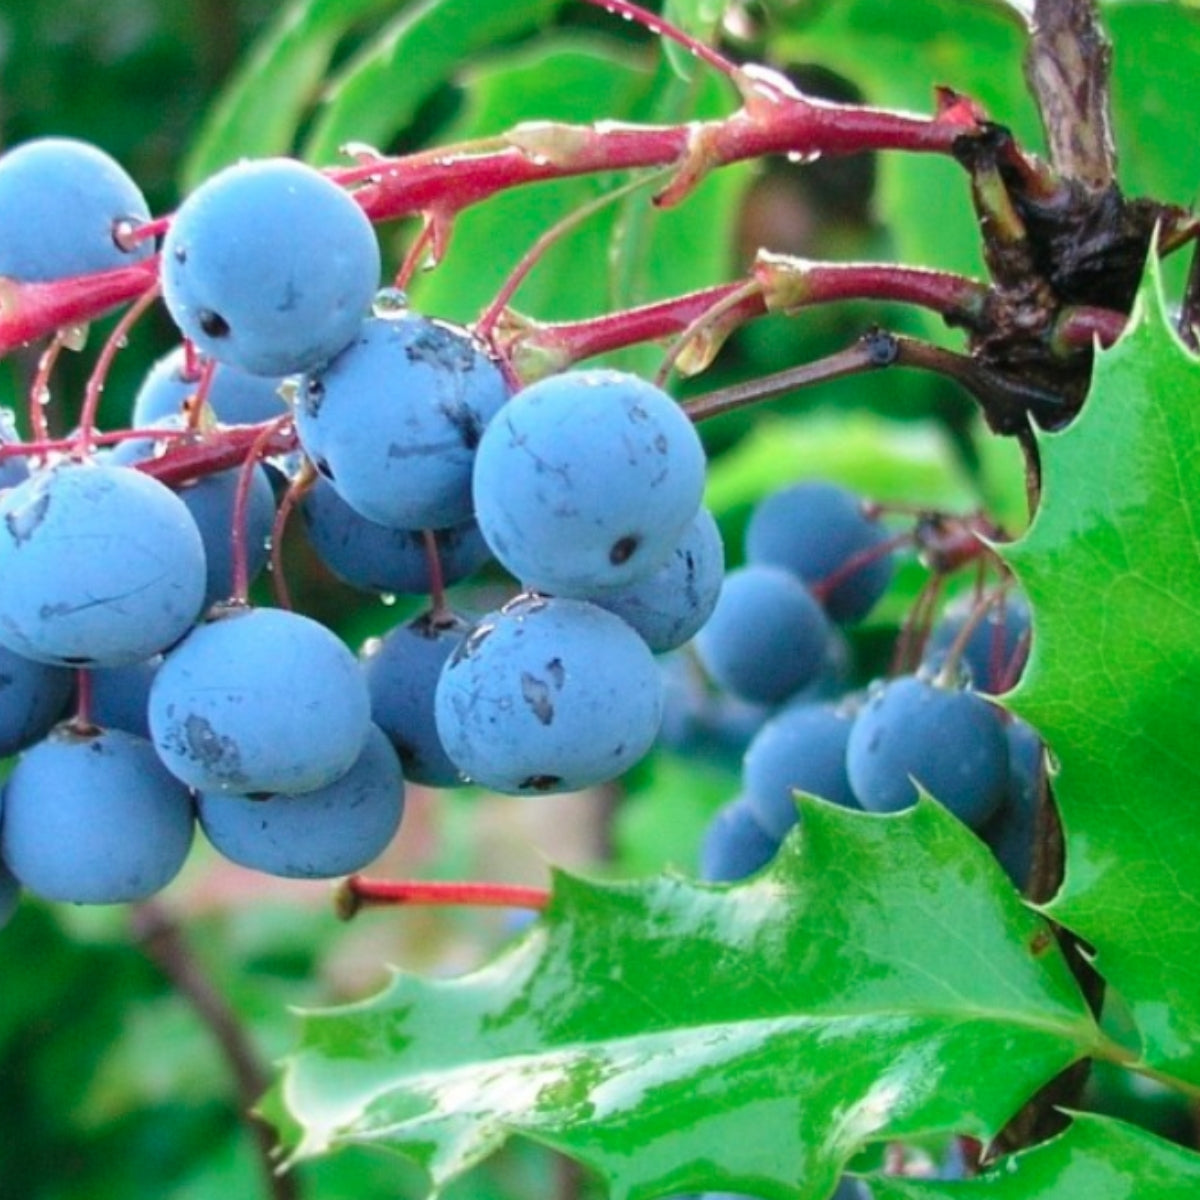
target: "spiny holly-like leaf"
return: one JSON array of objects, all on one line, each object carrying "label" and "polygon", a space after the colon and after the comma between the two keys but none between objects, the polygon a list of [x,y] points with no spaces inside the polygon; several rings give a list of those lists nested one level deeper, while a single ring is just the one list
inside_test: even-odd
[{"label": "spiny holly-like leaf", "polygon": [[868,1143],[953,1129],[987,1140],[1037,1087],[1099,1044],[1099,1037],[1049,931],[1018,899],[980,843],[941,808],[925,800],[909,812],[881,819],[813,802],[806,805],[800,829],[768,872],[740,886],[708,888],[678,877],[604,886],[559,874],[549,910],[524,938],[485,969],[455,982],[400,976],[382,996],[350,1008],[306,1016],[301,1049],[289,1060],[270,1111],[287,1106],[286,1137],[300,1158],[352,1141],[389,1147],[419,1162],[438,1188],[518,1134],[561,1150],[598,1171],[616,1197],[649,1197],[708,1187],[739,1189],[768,1197],[821,1200],[831,1194],[846,1161]]},{"label": "spiny holly-like leaf", "polygon": [[992,1170],[970,1181],[932,1182],[909,1180],[872,1180],[873,1200],[1148,1200],[1191,1200],[1200,1193],[1200,1156],[1116,1120],[1080,1114],[1065,1132],[1048,1143],[1004,1159]]},{"label": "spiny holly-like leaf", "polygon": [[1100,355],[1084,413],[1064,432],[1042,440],[1044,490],[1039,511],[1026,537],[1009,553],[1034,610],[1033,653],[1013,706],[1044,733],[1061,766],[1053,785],[1066,830],[1066,879],[1049,911],[1095,947],[1097,969],[1130,1003],[1150,1065],[1194,1082],[1200,1081],[1200,704],[1200,365],[1172,335],[1155,275],[1142,291],[1129,331],[1111,352]]}]

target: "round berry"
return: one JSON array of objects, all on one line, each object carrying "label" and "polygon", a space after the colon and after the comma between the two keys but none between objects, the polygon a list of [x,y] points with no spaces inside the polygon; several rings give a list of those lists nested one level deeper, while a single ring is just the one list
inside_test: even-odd
[{"label": "round berry", "polygon": [[150,213],[141,191],[120,165],[99,148],[75,139],[52,137],[24,142],[0,157],[0,276],[27,282],[43,282],[128,266],[153,254],[152,240],[141,240],[129,249],[121,243],[120,232],[124,224],[136,225],[149,220]]},{"label": "round berry", "polygon": [[496,558],[527,587],[560,595],[582,597],[597,588],[623,586],[648,577],[667,560],[700,508],[705,478],[705,454],[698,435],[684,412],[666,393],[633,375],[607,370],[570,371],[537,382],[516,395],[485,430],[476,458],[473,490],[477,521]]},{"label": "round berry", "polygon": [[353,198],[319,171],[290,159],[271,159],[235,164],[213,175],[188,196],[173,217],[162,247],[162,283],[165,303],[180,330],[210,357],[255,375],[280,376],[315,369],[351,343],[367,313],[379,281],[380,253],[372,226]]}]

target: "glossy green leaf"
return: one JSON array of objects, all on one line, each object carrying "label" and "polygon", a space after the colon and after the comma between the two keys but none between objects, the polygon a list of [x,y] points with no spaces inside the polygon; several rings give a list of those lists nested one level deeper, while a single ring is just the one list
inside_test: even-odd
[{"label": "glossy green leaf", "polygon": [[955,1182],[935,1182],[893,1179],[871,1179],[873,1200],[1151,1200],[1192,1200],[1200,1191],[1200,1156],[1122,1122],[1080,1113],[1064,1133],[1037,1148],[1002,1159],[993,1169],[974,1179]]},{"label": "glossy green leaf", "polygon": [[212,107],[204,126],[193,143],[182,172],[184,186],[190,189],[222,167],[242,157],[257,157],[288,153],[293,149],[296,132],[318,89],[338,43],[350,28],[374,13],[394,6],[394,0],[295,0],[278,14]]},{"label": "glossy green leaf", "polygon": [[1194,148],[1196,136],[1195,116],[1200,109],[1200,11],[1195,5],[1134,0],[1122,0],[1105,6],[1104,18],[1114,44],[1112,99],[1120,181],[1129,193],[1149,195],[1184,206],[1194,203],[1200,188],[1200,173]]},{"label": "glossy green leaf", "polygon": [[600,1173],[614,1196],[641,1198],[718,1185],[773,1197],[822,1198],[830,1194],[846,1161],[864,1146],[899,1136],[957,1129],[987,1140],[1037,1087],[1097,1044],[1097,1032],[1047,928],[1022,905],[980,842],[931,801],[894,817],[876,818],[812,801],[798,831],[767,873],[735,887],[702,886],[676,877],[605,886],[559,874],[550,908],[530,931],[489,966],[458,981],[399,976],[381,996],[349,1008],[305,1016],[301,1047],[288,1061],[273,1105],[288,1108],[285,1136],[301,1159],[347,1142],[394,1149],[422,1165],[436,1189],[520,1134],[565,1152]]},{"label": "glossy green leaf", "polygon": [[1200,757],[1200,405],[1200,364],[1177,341],[1167,323],[1156,277],[1142,291],[1131,328],[1114,349],[1099,356],[1090,395],[1081,416],[1064,432],[1041,440],[1045,491],[1029,533],[1009,554],[1035,610],[1032,658],[1013,705],[1046,736],[1061,768],[1053,784],[1066,831],[1066,882],[1049,911],[1094,946],[1097,968],[1130,1005],[1152,1066],[1200,1082]]},{"label": "glossy green leaf", "polygon": [[[839,73],[858,87],[869,104],[931,114],[937,85],[946,86],[980,101],[994,119],[1014,129],[1023,140],[1037,148],[1041,143],[1037,114],[1024,86],[1021,63],[1025,40],[1022,19],[1006,5],[978,0],[907,0],[903,5],[886,0],[839,0],[835,3],[781,5],[778,18],[783,31],[772,40],[772,51],[786,62],[816,62]],[[982,271],[980,244],[965,173],[956,163],[940,156],[891,153],[879,157],[880,211],[893,231],[901,261],[977,274]]]},{"label": "glossy green leaf", "polygon": [[[718,39],[721,24],[727,5],[721,0],[665,0],[662,10],[663,16],[674,25],[699,42],[709,45],[715,44]],[[691,79],[697,70],[697,60],[680,44],[668,38],[663,38],[663,49],[675,72],[683,79]],[[707,70],[712,68],[704,67],[698,69]]]},{"label": "glossy green leaf", "polygon": [[385,148],[409,123],[422,102],[483,50],[493,49],[506,41],[542,29],[560,6],[562,0],[524,0],[516,5],[508,0],[422,0],[404,7],[401,13],[360,50],[330,83],[306,144],[306,158],[319,163],[335,160],[340,146],[352,141]]},{"label": "glossy green leaf", "polygon": [[[603,114],[623,119],[650,85],[650,72],[619,57],[610,42],[576,37],[570,40],[550,39],[464,72],[465,108],[448,135],[454,141],[497,135],[526,120],[588,122]],[[613,177],[585,177],[547,182],[502,193],[457,216],[447,255],[437,269],[413,281],[412,294],[423,310],[465,322],[474,320],[499,290],[523,255],[549,228],[614,185]],[[612,233],[617,210],[615,204],[596,213],[549,249],[526,279],[515,298],[513,307],[540,320],[594,316],[605,295]],[[649,207],[649,190],[637,193],[635,200]]]}]

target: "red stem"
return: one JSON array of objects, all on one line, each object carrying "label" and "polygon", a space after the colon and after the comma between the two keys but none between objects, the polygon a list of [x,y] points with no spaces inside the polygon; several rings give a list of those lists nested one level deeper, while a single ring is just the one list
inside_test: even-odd
[{"label": "red stem", "polygon": [[248,601],[249,582],[246,538],[247,514],[250,490],[259,462],[271,441],[292,418],[288,415],[258,427],[258,436],[252,444],[240,466],[235,494],[231,531],[233,572],[231,601],[238,604],[244,604]]},{"label": "red stem", "polygon": [[[329,173],[342,186],[357,185],[352,193],[371,220],[380,221],[420,213],[433,217],[444,231],[454,214],[507,189],[536,182],[601,172],[665,166],[677,168],[677,177],[658,202],[675,203],[712,168],[772,154],[839,155],[892,149],[921,153],[951,154],[957,139],[977,128],[973,117],[953,109],[932,117],[812,100],[792,90],[783,77],[745,67],[736,73],[746,105],[723,119],[666,126],[599,123],[592,125],[548,124],[535,150],[520,147],[521,130],[516,130],[497,148],[450,147],[400,158],[384,158]],[[0,282],[0,354],[30,342],[68,324],[84,322],[143,293],[158,276],[156,256],[129,267],[45,283]],[[157,231],[170,219],[164,216],[152,224]]]},{"label": "red stem", "polygon": [[263,440],[264,425],[237,426],[219,430],[205,436],[200,440],[184,442],[160,457],[139,461],[134,467],[170,485],[175,485],[220,471],[241,466],[257,444],[261,457],[288,453],[296,447],[294,431],[281,431],[276,421],[264,426],[271,436]]},{"label": "red stem", "polygon": [[1111,347],[1121,336],[1129,320],[1128,315],[1114,310],[1088,306],[1077,306],[1064,310],[1056,325],[1053,336],[1055,344],[1061,351],[1067,353],[1080,350],[1090,351],[1097,343],[1103,348]]},{"label": "red stem", "polygon": [[287,581],[283,555],[284,540],[287,524],[295,507],[316,481],[316,473],[310,462],[305,459],[296,475],[292,478],[279,503],[272,526],[270,559],[272,574],[272,587],[277,606],[287,611],[292,611],[294,607]]},{"label": "red stem", "polygon": [[637,5],[624,0],[584,0],[589,4],[638,23],[656,35],[672,40],[726,76],[733,77],[737,72],[737,66],[712,48],[692,38],[683,31]]},{"label": "red stem", "polygon": [[86,734],[95,728],[92,719],[92,704],[93,690],[91,669],[79,668],[76,672],[75,712],[71,723],[75,731]]},{"label": "red stem", "polygon": [[353,917],[363,906],[400,906],[407,905],[508,907],[541,910],[549,904],[550,894],[546,889],[486,882],[442,882],[377,880],[354,875],[346,879],[338,891],[336,902],[337,912],[344,920]]},{"label": "red stem", "polygon": [[143,293],[126,311],[114,327],[106,341],[87,380],[77,436],[79,451],[87,456],[95,445],[95,424],[100,401],[112,362],[117,352],[125,345],[129,331],[161,293],[157,281]]},{"label": "red stem", "polygon": [[[639,307],[584,320],[541,325],[528,334],[518,334],[511,347],[514,357],[544,358],[560,369],[582,360],[632,345],[677,336],[719,304],[728,300],[745,287],[745,280],[713,287]],[[732,324],[741,323],[767,313],[765,302],[760,293],[745,297],[725,314]]]},{"label": "red stem", "polygon": [[[436,211],[446,217],[512,187],[596,172],[680,165],[693,183],[708,169],[773,154],[838,155],[893,149],[913,152],[949,154],[966,129],[961,123],[865,107],[820,102],[773,93],[751,114],[744,108],[724,119],[673,126],[645,126],[605,123],[594,125],[556,125],[549,128],[559,133],[557,148],[546,138],[546,153],[530,153],[515,145],[488,152],[458,156],[452,148],[407,159],[384,159],[334,174],[340,183],[363,182],[354,195],[372,221],[389,220],[418,212]],[[673,188],[666,200],[678,200],[684,188]]]},{"label": "red stem", "polygon": [[46,408],[51,396],[49,382],[58,358],[68,339],[65,330],[59,329],[40,355],[35,374],[30,388],[28,406],[28,416],[33,442],[38,443],[48,443],[50,439]]},{"label": "red stem", "polygon": [[10,280],[0,280],[0,354],[29,343],[64,326],[87,322],[106,311],[136,298],[157,281],[157,257],[138,264],[95,274],[41,283],[20,283]]},{"label": "red stem", "polygon": [[876,300],[911,304],[934,311],[952,324],[974,326],[980,321],[991,288],[985,283],[949,272],[884,263],[833,263],[815,262],[762,253],[754,266],[754,274],[762,284],[771,309],[793,310],[811,305],[849,300]]},{"label": "red stem", "polygon": [[434,530],[424,529],[422,535],[430,580],[429,593],[432,612],[435,619],[449,614],[450,610],[447,600],[443,568]]}]

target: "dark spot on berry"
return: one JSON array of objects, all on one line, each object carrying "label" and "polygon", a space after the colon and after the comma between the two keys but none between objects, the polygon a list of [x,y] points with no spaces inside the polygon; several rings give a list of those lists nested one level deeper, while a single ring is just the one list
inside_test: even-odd
[{"label": "dark spot on berry", "polygon": [[301,394],[301,401],[305,414],[309,417],[315,419],[318,415],[325,396],[325,386],[319,379],[305,378]]},{"label": "dark spot on berry", "polygon": [[86,667],[92,665],[93,660],[85,656],[68,656],[61,659],[63,665],[71,667]]},{"label": "dark spot on berry", "polygon": [[546,792],[555,788],[563,780],[560,775],[530,775],[518,785],[520,791],[529,791]]},{"label": "dark spot on berry", "polygon": [[545,681],[527,672],[521,672],[521,693],[524,701],[537,720],[544,726],[550,726],[554,719],[554,707],[550,694],[550,689]]},{"label": "dark spot on berry", "polygon": [[617,566],[628,562],[636,551],[640,543],[640,538],[635,535],[627,535],[614,542],[609,551],[609,560],[612,565]]},{"label": "dark spot on berry", "polygon": [[327,461],[323,457],[319,457],[313,460],[314,465],[319,473],[330,482],[334,482],[334,474]]},{"label": "dark spot on berry", "polygon": [[175,261],[182,264],[186,263],[188,256],[186,246],[178,245],[174,248],[173,255]]},{"label": "dark spot on berry", "polygon": [[211,338],[220,339],[229,335],[230,327],[227,321],[217,312],[207,309],[201,309],[198,313],[198,322],[203,333]]},{"label": "dark spot on berry", "polygon": [[465,449],[473,450],[477,447],[482,436],[484,425],[479,413],[463,402],[455,404],[442,404],[441,410],[447,421],[457,433]]}]

